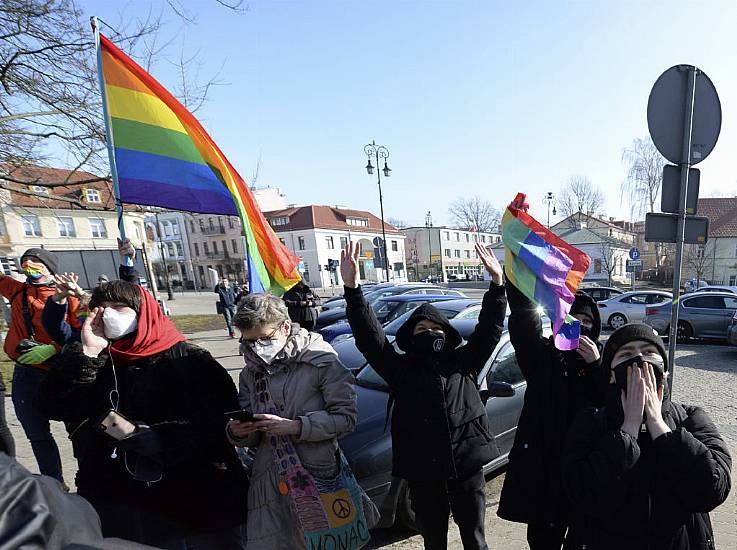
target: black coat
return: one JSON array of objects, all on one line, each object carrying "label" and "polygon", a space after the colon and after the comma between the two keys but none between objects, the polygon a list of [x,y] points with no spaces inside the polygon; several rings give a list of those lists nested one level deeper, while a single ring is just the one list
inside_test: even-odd
[{"label": "black coat", "polygon": [[653,440],[647,432],[641,432],[638,439],[620,430],[623,416],[610,414],[607,409],[587,409],[580,412],[569,433],[562,461],[563,480],[574,504],[571,526],[565,548],[597,550],[703,550],[715,548],[709,512],[725,501],[729,493],[731,460],[727,446],[706,413],[701,408],[685,406],[665,400],[662,411],[665,423],[673,430]]},{"label": "black coat", "polygon": [[313,322],[317,318],[318,312],[316,308],[320,303],[320,298],[314,293],[310,287],[301,282],[295,285],[283,295],[283,299],[288,309],[290,320],[296,323],[306,323]]},{"label": "black coat", "polygon": [[132,421],[149,425],[162,446],[155,458],[163,463],[163,478],[151,485],[134,480],[126,469],[123,450],[118,450],[118,459],[111,458],[113,439],[91,428],[111,409],[110,392],[114,387],[113,371],[106,354],[94,359],[82,353],[81,343],[77,342],[66,346],[39,389],[34,405],[48,418],[72,422],[87,421],[74,437],[83,438],[84,451],[76,478],[78,492],[93,503],[108,500],[122,504],[130,504],[169,518],[193,530],[244,523],[247,486],[243,469],[233,447],[226,439],[224,412],[238,409],[237,389],[229,374],[206,350],[187,343],[177,344],[166,351],[127,365],[117,365],[115,369],[120,395],[118,412]]},{"label": "black coat", "polygon": [[[372,366],[388,384],[395,402],[391,422],[393,461],[393,474],[402,478],[421,481],[457,478],[476,472],[500,454],[489,428],[485,407],[479,395],[476,378],[500,340],[506,309],[505,288],[493,284],[485,296],[476,329],[465,345],[461,346],[462,338],[445,317],[428,303],[418,307],[397,333],[396,345],[406,353],[400,354],[386,338],[382,328],[359,288],[346,288],[347,315],[358,348]],[[446,335],[445,351],[431,357],[413,352],[411,340],[414,327],[420,319],[429,319],[442,325]]]},{"label": "black coat", "polygon": [[[562,486],[559,463],[566,432],[577,411],[592,405],[602,406],[605,398],[606,381],[601,372],[600,361],[587,366],[575,352],[562,352],[556,349],[552,339],[543,336],[541,320],[536,306],[508,281],[507,292],[511,313],[508,322],[508,329],[518,363],[527,383],[524,403],[510,456],[498,510],[499,517],[515,522],[568,525],[568,499]],[[590,301],[595,318],[592,339],[598,341],[601,324],[595,302],[589,297],[578,293],[577,298]]]}]

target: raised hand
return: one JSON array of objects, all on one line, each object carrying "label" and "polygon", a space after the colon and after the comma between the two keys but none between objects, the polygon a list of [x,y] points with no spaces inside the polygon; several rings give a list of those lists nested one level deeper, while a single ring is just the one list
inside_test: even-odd
[{"label": "raised hand", "polygon": [[360,248],[359,244],[351,241],[341,252],[340,272],[345,286],[351,288],[357,288],[359,285],[358,270],[358,259],[360,252]]},{"label": "raised hand", "polygon": [[78,284],[79,277],[74,273],[66,273],[53,276],[56,283],[56,292],[52,299],[56,302],[62,304],[66,302],[67,298],[72,297],[83,298],[86,293]]},{"label": "raised hand", "polygon": [[599,360],[600,356],[599,350],[595,343],[589,338],[582,335],[579,339],[579,345],[577,349],[578,354],[582,357],[587,364],[591,364]]},{"label": "raised hand", "polygon": [[634,364],[627,369],[627,391],[622,390],[622,396],[621,396],[624,413],[624,419],[621,429],[637,439],[642,423],[645,401],[645,385],[644,374],[637,364]]},{"label": "raised hand", "polygon": [[97,357],[108,345],[108,341],[104,334],[103,316],[104,308],[100,307],[96,307],[91,311],[82,328],[81,333],[81,338],[84,354],[91,357]]},{"label": "raised hand", "polygon": [[501,285],[503,281],[502,276],[502,268],[499,262],[493,253],[490,252],[486,247],[479,243],[475,243],[475,248],[480,259],[487,271],[490,275],[493,282],[497,285]]},{"label": "raised hand", "polygon": [[134,247],[129,239],[122,240],[118,237],[118,249],[120,257],[120,262],[125,265],[125,258],[128,257],[132,260],[136,259],[135,258],[136,252]]},{"label": "raised hand", "polygon": [[662,405],[661,401],[663,388],[658,389],[656,380],[652,366],[647,362],[645,362],[642,369],[644,376],[645,383],[644,396],[644,408],[646,424],[648,430],[653,440],[667,432],[671,431],[669,427],[665,423],[662,416]]}]

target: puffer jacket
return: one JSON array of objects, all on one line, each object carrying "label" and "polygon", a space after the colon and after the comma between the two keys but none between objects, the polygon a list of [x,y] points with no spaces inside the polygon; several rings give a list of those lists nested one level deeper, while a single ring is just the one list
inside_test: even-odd
[{"label": "puffer jacket", "polygon": [[[562,352],[556,349],[552,338],[543,336],[541,319],[538,307],[529,300],[511,283],[507,281],[507,293],[511,312],[508,323],[508,329],[518,363],[527,383],[524,403],[511,452],[497,513],[501,518],[522,523],[567,526],[569,503],[560,477],[560,459],[566,433],[578,410],[591,406],[603,406],[607,381],[602,373],[600,360],[587,365],[575,351]],[[589,301],[595,316],[591,338],[602,351],[598,339],[600,334],[601,322],[595,302],[587,295],[578,292],[575,298]]]},{"label": "puffer jacket", "polygon": [[[673,430],[653,440],[648,432],[641,432],[637,438],[620,430],[622,422],[621,403],[601,409],[589,408],[580,412],[569,432],[562,460],[563,480],[573,502],[572,520],[565,547],[571,550],[714,550],[715,546],[709,512],[726,500],[730,489],[731,458],[726,444],[708,415],[700,408],[673,403],[666,397],[662,405],[663,420]],[[615,387],[609,403],[618,403],[619,389]]]},{"label": "puffer jacket", "polygon": [[[391,420],[393,471],[395,476],[410,480],[442,480],[462,477],[474,473],[501,454],[490,431],[486,411],[477,387],[477,377],[500,340],[506,310],[505,287],[492,284],[484,299],[477,326],[466,344],[462,345],[462,338],[443,315],[429,303],[417,308],[397,333],[396,344],[405,353],[401,353],[386,339],[383,329],[359,288],[345,288],[347,316],[358,348],[370,364],[387,383],[395,401]],[[445,333],[445,350],[432,356],[418,354],[413,350],[412,336],[415,325],[424,318],[442,325]]]},{"label": "puffer jacket", "polygon": [[[280,416],[301,421],[301,432],[291,440],[304,468],[317,474],[335,470],[339,437],[353,431],[357,417],[357,405],[353,375],[342,364],[333,348],[318,334],[309,332],[293,323],[291,334],[285,346],[268,366],[246,343],[240,347],[246,364],[240,375],[239,399],[241,408],[253,412],[260,410],[255,398],[255,374],[259,371],[268,375],[270,392]],[[281,548],[304,549],[304,538],[296,527],[288,498],[279,492],[279,479],[271,448],[261,432],[255,432],[243,438],[238,438],[228,431],[228,436],[234,444],[256,449],[248,496],[247,549]]]}]

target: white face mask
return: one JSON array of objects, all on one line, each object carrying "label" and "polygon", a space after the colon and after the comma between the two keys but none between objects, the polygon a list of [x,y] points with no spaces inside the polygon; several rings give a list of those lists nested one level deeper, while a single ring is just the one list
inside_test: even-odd
[{"label": "white face mask", "polygon": [[135,311],[125,312],[121,312],[107,306],[103,313],[104,335],[109,339],[115,340],[120,338],[135,331],[137,327],[137,316]]},{"label": "white face mask", "polygon": [[[278,338],[276,339],[272,339],[265,343],[262,343],[258,341],[250,344],[251,348],[265,363],[270,364],[283,349],[286,345],[286,341],[282,341]],[[276,331],[282,336],[283,325]]]}]

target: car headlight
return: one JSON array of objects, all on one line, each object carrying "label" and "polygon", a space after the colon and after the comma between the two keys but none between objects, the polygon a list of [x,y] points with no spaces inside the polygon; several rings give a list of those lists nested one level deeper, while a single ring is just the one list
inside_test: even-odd
[{"label": "car headlight", "polygon": [[331,345],[335,345],[341,342],[349,339],[352,338],[352,334],[341,334],[337,336],[331,341]]}]

